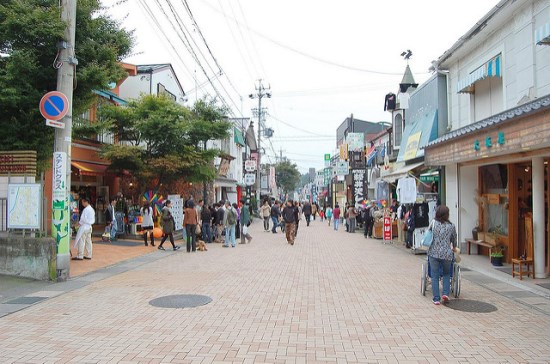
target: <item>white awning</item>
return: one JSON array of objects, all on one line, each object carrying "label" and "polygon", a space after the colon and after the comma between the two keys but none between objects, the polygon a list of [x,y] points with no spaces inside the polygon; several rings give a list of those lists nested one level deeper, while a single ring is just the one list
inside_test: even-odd
[{"label": "white awning", "polygon": [[424,165],[424,162],[408,165],[406,165],[391,172],[385,175],[381,176],[381,179],[388,182],[393,182],[401,178],[406,177],[408,176],[410,171]]},{"label": "white awning", "polygon": [[458,81],[457,88],[457,93],[474,93],[474,84],[479,81],[488,77],[501,77],[501,55],[499,54],[472,72],[466,77]]},{"label": "white awning", "polygon": [[547,22],[542,26],[535,31],[535,43],[538,45],[550,45],[550,22]]}]

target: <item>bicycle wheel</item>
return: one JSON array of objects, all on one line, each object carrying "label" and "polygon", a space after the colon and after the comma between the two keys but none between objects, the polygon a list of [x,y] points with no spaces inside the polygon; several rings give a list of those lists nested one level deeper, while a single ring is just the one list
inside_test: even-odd
[{"label": "bicycle wheel", "polygon": [[452,286],[454,297],[457,298],[459,297],[461,288],[461,270],[459,265],[458,264],[454,264],[453,271],[453,277]]},{"label": "bicycle wheel", "polygon": [[421,280],[421,293],[424,297],[425,296],[427,287],[428,275],[428,266],[427,262],[424,262],[422,265]]}]

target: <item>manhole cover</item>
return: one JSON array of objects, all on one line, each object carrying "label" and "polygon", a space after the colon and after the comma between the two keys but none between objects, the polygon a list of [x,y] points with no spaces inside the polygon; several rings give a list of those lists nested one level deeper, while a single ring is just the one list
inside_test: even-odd
[{"label": "manhole cover", "polygon": [[38,302],[47,298],[48,297],[27,296],[29,297],[20,297],[10,301],[4,303],[7,304],[17,304],[30,305]]},{"label": "manhole cover", "polygon": [[465,312],[482,313],[488,313],[492,312],[497,311],[497,307],[491,304],[485,302],[474,300],[457,299],[449,301],[446,306],[452,309]]},{"label": "manhole cover", "polygon": [[192,295],[188,294],[186,295],[175,295],[165,296],[154,299],[149,302],[149,304],[156,307],[167,308],[187,308],[196,307],[208,304],[212,301],[212,298],[202,295]]}]

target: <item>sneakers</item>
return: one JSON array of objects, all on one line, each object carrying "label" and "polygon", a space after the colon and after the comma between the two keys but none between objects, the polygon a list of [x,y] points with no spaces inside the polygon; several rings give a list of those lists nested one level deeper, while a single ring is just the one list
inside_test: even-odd
[{"label": "sneakers", "polygon": [[449,301],[449,297],[446,295],[442,295],[442,299],[443,303],[448,303]]},{"label": "sneakers", "polygon": [[180,248],[180,246],[176,246],[172,249],[175,251],[179,250]]},{"label": "sneakers", "polygon": [[440,305],[441,304],[439,300],[435,300],[437,301],[433,301],[434,305]]},{"label": "sneakers", "polygon": [[165,250],[165,248],[161,246],[160,247],[159,245],[158,250]]}]

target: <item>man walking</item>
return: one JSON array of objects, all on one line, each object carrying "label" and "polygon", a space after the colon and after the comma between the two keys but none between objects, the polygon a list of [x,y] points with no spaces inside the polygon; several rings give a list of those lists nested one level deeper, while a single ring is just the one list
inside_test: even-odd
[{"label": "man walking", "polygon": [[117,223],[115,215],[115,208],[117,200],[115,196],[110,199],[110,203],[105,211],[106,224],[109,226],[110,240],[108,241],[113,242],[114,242],[116,238],[117,228]]},{"label": "man walking", "polygon": [[271,217],[273,225],[272,228],[272,233],[277,233],[276,230],[277,226],[279,226],[279,217],[281,216],[281,212],[279,207],[279,203],[277,200],[271,208]]},{"label": "man walking", "polygon": [[[72,258],[74,260],[92,259],[92,242],[91,238],[92,234],[92,226],[95,222],[95,210],[91,206],[87,197],[81,199],[82,205],[84,208],[80,216],[79,227],[76,237],[74,245],[78,250],[77,256]],[[88,255],[84,257],[84,249],[86,249]]]},{"label": "man walking", "polygon": [[339,204],[337,203],[334,208],[332,213],[334,221],[334,230],[338,231],[339,226],[340,222],[340,216],[341,212],[339,206]]},{"label": "man walking", "polygon": [[302,211],[305,217],[306,222],[306,226],[309,226],[310,224],[312,213],[312,205],[308,202],[306,201],[303,206],[303,207]]},{"label": "man walking", "polygon": [[249,205],[245,199],[244,199],[240,202],[244,205],[241,209],[241,244],[245,244],[245,237],[249,244],[252,240],[252,236],[248,233],[248,228],[251,223],[250,212],[250,207]]},{"label": "man walking", "polygon": [[260,211],[261,215],[263,219],[264,225],[264,229],[267,233],[269,230],[269,221],[271,214],[271,207],[269,204],[267,199],[266,199],[263,204]]},{"label": "man walking", "polygon": [[294,231],[297,222],[296,219],[297,214],[292,200],[288,200],[287,203],[282,212],[282,217],[285,224],[285,230],[287,242],[292,245],[294,245],[295,234]]},{"label": "man walking", "polygon": [[216,222],[217,240],[217,242],[222,243],[224,239],[223,240],[224,220],[225,210],[223,204],[224,203],[218,203],[218,208],[216,212],[216,219],[215,217]]},{"label": "man walking", "polygon": [[237,212],[232,206],[228,200],[225,204],[225,209],[223,221],[223,225],[225,226],[225,240],[224,247],[229,247],[230,243],[232,247],[236,247],[236,243],[235,230],[237,222]]}]

